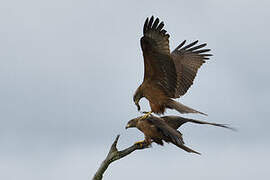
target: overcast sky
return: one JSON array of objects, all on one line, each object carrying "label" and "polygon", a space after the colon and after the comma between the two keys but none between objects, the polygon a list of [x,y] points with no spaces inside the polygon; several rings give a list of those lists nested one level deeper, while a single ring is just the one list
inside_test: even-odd
[{"label": "overcast sky", "polygon": [[[129,146],[136,141],[143,139],[142,133],[135,129],[125,130],[125,125],[128,120],[140,115],[132,101],[133,92],[143,80],[143,60],[139,40],[142,35],[142,27],[146,17],[153,15],[158,16],[165,24],[165,28],[170,34],[170,44],[171,50],[184,40],[191,42],[198,39],[202,43],[207,42],[214,55],[199,71],[193,86],[179,101],[189,106],[208,114],[208,118],[198,115],[186,115],[184,116],[208,121],[228,124],[237,128],[239,132],[213,127],[187,124],[179,129],[183,134],[186,145],[202,153],[201,156],[187,153],[171,144],[167,144],[163,147],[156,145],[149,149],[135,152],[123,159],[112,164],[105,173],[104,179],[112,180],[127,179],[131,180],[140,179],[190,179],[224,180],[231,179],[266,179],[269,175],[270,147],[270,122],[268,113],[270,108],[269,59],[270,1],[249,1],[245,0],[233,1],[218,1],[214,0],[196,1],[136,1],[130,2],[126,1],[58,0],[37,1],[33,0],[10,0],[0,2],[0,158],[0,179],[11,180],[56,180],[91,179],[93,175],[106,155],[110,146],[117,134],[121,134],[119,142],[119,150]],[[149,110],[147,101],[143,100],[143,110]],[[167,111],[167,115],[177,115],[176,111]]]}]

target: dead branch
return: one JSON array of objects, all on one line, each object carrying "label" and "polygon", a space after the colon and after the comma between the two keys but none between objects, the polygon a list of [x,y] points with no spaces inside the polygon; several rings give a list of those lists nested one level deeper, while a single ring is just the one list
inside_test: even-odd
[{"label": "dead branch", "polygon": [[105,160],[104,160],[95,174],[93,178],[93,180],[101,180],[103,177],[103,175],[106,170],[111,163],[124,157],[128,155],[133,152],[133,151],[138,150],[144,149],[149,147],[146,143],[136,144],[133,145],[121,151],[118,151],[117,147],[118,140],[120,136],[121,135],[117,135],[116,139],[115,140],[111,146],[110,150]]}]

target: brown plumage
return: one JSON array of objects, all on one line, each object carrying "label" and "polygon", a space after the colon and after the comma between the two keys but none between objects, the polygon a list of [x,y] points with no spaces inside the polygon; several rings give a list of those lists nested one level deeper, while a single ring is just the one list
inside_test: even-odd
[{"label": "brown plumage", "polygon": [[144,133],[145,139],[144,141],[150,145],[153,141],[154,142],[160,145],[163,145],[163,141],[170,143],[172,143],[178,147],[188,152],[190,152],[200,154],[199,152],[195,151],[188,147],[184,145],[184,143],[181,132],[177,130],[180,126],[187,122],[190,122],[200,124],[206,124],[220,127],[227,128],[233,130],[235,130],[234,129],[223,124],[211,123],[197,120],[184,118],[179,116],[167,116],[159,117],[161,118],[151,115],[146,118],[138,117],[131,120],[127,123],[126,128],[130,128],[135,127],[139,129],[140,131]]},{"label": "brown plumage", "polygon": [[154,19],[153,15],[150,19],[146,19],[143,29],[143,36],[140,41],[144,59],[144,77],[143,82],[137,89],[134,95],[133,99],[139,110],[140,110],[139,102],[142,97],[144,97],[148,99],[152,112],[159,114],[163,114],[166,108],[174,109],[182,113],[202,113],[173,100],[174,98],[178,98],[186,93],[189,88],[192,84],[197,72],[200,67],[211,54],[204,54],[211,49],[200,49],[206,46],[206,44],[195,46],[199,41],[196,41],[185,46],[184,45],[186,41],[183,41],[175,50],[170,53],[169,44],[169,36],[163,28],[164,23],[160,22],[158,18]]}]

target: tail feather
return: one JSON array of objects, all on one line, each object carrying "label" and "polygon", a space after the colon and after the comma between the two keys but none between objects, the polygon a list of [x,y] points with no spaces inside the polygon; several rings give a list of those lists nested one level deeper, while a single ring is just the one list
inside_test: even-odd
[{"label": "tail feather", "polygon": [[226,128],[234,131],[237,131],[237,129],[233,127],[231,127],[227,124],[211,123],[212,122],[203,121],[192,119],[186,118],[179,116],[164,116],[162,117],[161,117],[166,123],[172,127],[172,128],[177,129],[184,124],[188,122],[199,124],[203,124],[210,125],[218,127]]},{"label": "tail feather", "polygon": [[197,123],[198,124],[205,124],[215,126],[229,129],[235,131],[237,131],[237,129],[229,126],[226,124],[211,123],[210,122],[202,121],[191,119],[187,119],[187,122]]},{"label": "tail feather", "polygon": [[167,102],[167,106],[168,108],[177,110],[179,112],[184,114],[185,113],[197,113],[202,114],[206,116],[208,115],[204,113],[191,108],[180,103],[171,99],[170,99],[168,103]]},{"label": "tail feather", "polygon": [[200,155],[202,154],[198,152],[182,144],[181,145],[177,145],[178,147],[186,151],[187,152],[191,153],[195,153]]}]

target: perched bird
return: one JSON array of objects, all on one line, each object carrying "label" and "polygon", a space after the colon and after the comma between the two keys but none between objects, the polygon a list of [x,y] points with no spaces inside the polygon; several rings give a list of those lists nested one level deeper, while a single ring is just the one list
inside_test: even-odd
[{"label": "perched bird", "polygon": [[181,132],[177,130],[181,125],[187,122],[195,123],[200,124],[206,124],[235,130],[235,129],[232,128],[227,126],[228,125],[207,122],[191,119],[184,118],[179,116],[167,116],[159,117],[161,118],[151,115],[147,116],[149,117],[143,118],[142,117],[142,116],[135,118],[131,120],[127,123],[126,128],[133,128],[135,127],[144,133],[145,139],[142,141],[135,142],[138,143],[146,143],[150,145],[153,141],[154,142],[160,145],[163,145],[163,141],[170,143],[172,143],[178,147],[188,152],[199,154],[201,154],[200,153],[184,145],[184,143]]},{"label": "perched bird", "polygon": [[164,114],[166,108],[174,109],[181,113],[198,113],[206,115],[206,114],[193,109],[173,100],[185,94],[192,84],[198,70],[201,66],[212,54],[205,54],[211,50],[209,49],[201,49],[207,45],[205,44],[195,45],[199,42],[196,41],[185,46],[186,41],[183,41],[174,51],[170,52],[169,45],[169,35],[163,28],[165,23],[160,22],[158,18],[154,19],[153,15],[150,20],[147,18],[144,24],[143,31],[143,36],[140,41],[144,59],[144,78],[142,84],[137,89],[133,97],[133,100],[140,112],[140,107],[139,103],[140,99],[144,97],[148,99],[151,111],[144,116],[145,118],[152,112],[159,114]]}]

